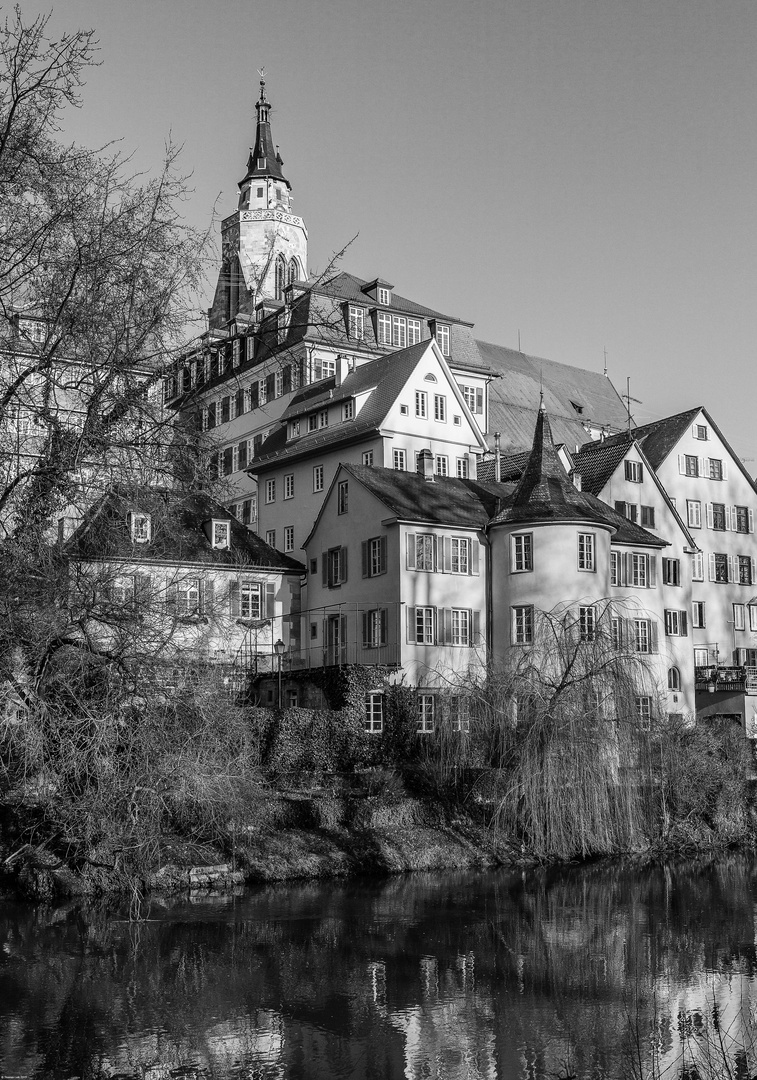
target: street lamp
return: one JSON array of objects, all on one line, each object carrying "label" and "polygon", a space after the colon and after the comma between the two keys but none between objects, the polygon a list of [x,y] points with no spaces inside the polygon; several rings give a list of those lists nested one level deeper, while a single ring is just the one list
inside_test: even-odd
[{"label": "street lamp", "polygon": [[282,703],[282,658],[286,649],[284,642],[280,638],[274,643],[273,648],[277,658],[278,664],[278,708],[281,709]]}]

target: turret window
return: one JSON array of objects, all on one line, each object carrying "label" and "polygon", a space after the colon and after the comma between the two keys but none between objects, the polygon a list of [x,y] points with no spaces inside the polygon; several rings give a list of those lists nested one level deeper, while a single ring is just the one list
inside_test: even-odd
[{"label": "turret window", "polygon": [[283,256],[279,256],[276,261],[275,270],[275,298],[282,301],[285,287],[286,269],[285,260]]}]

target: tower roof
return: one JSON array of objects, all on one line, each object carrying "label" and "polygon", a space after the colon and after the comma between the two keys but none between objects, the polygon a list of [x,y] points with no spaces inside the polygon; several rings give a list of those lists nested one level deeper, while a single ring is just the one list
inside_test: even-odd
[{"label": "tower roof", "polygon": [[253,178],[274,178],[282,181],[291,187],[283,174],[282,167],[283,161],[273,142],[269,118],[271,106],[266,97],[265,88],[265,80],[261,76],[260,85],[260,96],[256,104],[257,118],[256,138],[254,147],[251,151],[248,161],[246,174],[239,184],[240,189],[247,181]]},{"label": "tower roof", "polygon": [[589,521],[616,529],[616,517],[610,509],[593,496],[578,490],[570,480],[560,461],[552,437],[549,419],[542,399],[538,413],[531,452],[520,480],[511,496],[505,500],[499,512],[489,524],[572,520]]}]

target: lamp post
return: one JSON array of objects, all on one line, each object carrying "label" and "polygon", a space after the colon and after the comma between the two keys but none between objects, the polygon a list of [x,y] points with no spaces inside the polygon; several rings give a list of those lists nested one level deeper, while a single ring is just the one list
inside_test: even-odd
[{"label": "lamp post", "polygon": [[282,660],[286,647],[283,641],[280,638],[274,643],[273,648],[277,658],[278,666],[278,708],[281,709],[282,703]]}]

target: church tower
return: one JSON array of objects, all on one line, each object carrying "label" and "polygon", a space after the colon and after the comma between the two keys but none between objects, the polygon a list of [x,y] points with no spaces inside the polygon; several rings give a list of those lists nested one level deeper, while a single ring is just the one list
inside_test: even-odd
[{"label": "church tower", "polygon": [[251,150],[245,175],[238,185],[240,191],[237,211],[222,221],[222,268],[211,313],[211,326],[220,327],[240,311],[251,314],[256,304],[265,299],[283,303],[285,286],[294,281],[307,280],[307,231],[303,219],[292,214],[292,189],[282,170],[283,160],[273,142],[269,117],[271,106],[266,96],[265,81],[261,76],[259,98],[256,104],[257,120],[255,144]]}]

